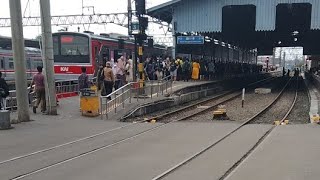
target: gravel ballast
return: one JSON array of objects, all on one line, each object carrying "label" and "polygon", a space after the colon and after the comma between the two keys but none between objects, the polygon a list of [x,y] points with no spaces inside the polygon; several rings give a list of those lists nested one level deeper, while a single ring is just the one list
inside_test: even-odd
[{"label": "gravel ballast", "polygon": [[[272,92],[269,94],[256,94],[255,95],[254,90],[250,90],[250,91],[246,93],[244,106],[242,109],[241,104],[241,97],[235,98],[235,99],[224,104],[223,105],[225,106],[229,120],[214,120],[214,122],[220,122],[218,121],[225,122],[231,121],[234,122],[244,122],[262,110],[276,98],[279,93],[281,88],[283,88],[283,85],[285,81],[284,79],[279,78],[276,80],[259,87],[267,88],[271,88]],[[212,110],[189,119],[189,121],[198,122],[213,121],[213,110]]]}]

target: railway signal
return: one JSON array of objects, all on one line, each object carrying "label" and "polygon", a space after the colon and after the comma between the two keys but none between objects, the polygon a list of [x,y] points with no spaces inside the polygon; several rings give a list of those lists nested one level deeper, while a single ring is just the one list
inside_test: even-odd
[{"label": "railway signal", "polygon": [[[144,72],[141,72],[141,69],[137,68],[143,66],[143,44],[144,40],[147,40],[146,30],[148,27],[148,19],[149,18],[145,17],[146,11],[146,4],[145,0],[135,0],[135,13],[137,17],[135,18],[132,17],[131,0],[128,0],[128,7],[129,27],[128,25],[129,30],[128,30],[130,35],[134,35],[135,39],[135,52],[134,54],[139,56],[135,56],[134,63],[134,67],[135,73],[136,75],[138,71],[140,81],[144,81]],[[139,65],[136,63],[138,63],[137,59],[139,59]],[[136,78],[134,75],[134,79],[136,82]],[[137,45],[138,46],[140,47],[138,49]]]}]

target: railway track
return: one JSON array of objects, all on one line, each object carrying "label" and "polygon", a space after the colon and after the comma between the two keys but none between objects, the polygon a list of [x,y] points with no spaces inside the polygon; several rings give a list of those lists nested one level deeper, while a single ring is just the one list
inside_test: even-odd
[{"label": "railway track", "polygon": [[[152,179],[153,180],[159,180],[164,178],[168,176],[190,162],[217,145],[238,131],[245,126],[252,123],[258,118],[265,113],[275,104],[276,104],[284,93],[288,86],[292,81],[292,77],[285,85],[280,92],[276,98],[262,110],[243,123],[241,124],[237,127],[229,132],[224,136],[215,142],[211,144],[189,157],[160,174]],[[258,141],[247,153],[243,155],[241,159],[239,160],[225,172],[225,174],[218,179],[223,180],[229,175],[229,174],[235,170],[235,168],[239,166],[243,160],[247,158],[253,151],[257,147],[261,144],[266,137],[277,127],[277,125],[270,127],[266,132]],[[297,87],[295,91],[294,97],[287,111],[283,116],[279,122],[280,124],[284,123],[284,122],[294,108],[297,98],[298,94]]]},{"label": "railway track", "polygon": [[[220,94],[212,97],[184,107],[168,112],[158,114],[154,115],[146,115],[148,116],[142,118],[138,118],[135,122],[149,121],[154,120],[165,123],[180,121],[190,118],[191,118],[201,113],[204,113],[213,109],[217,107],[218,105],[231,101],[236,98],[242,95],[241,89],[237,89],[233,90],[227,91]],[[261,83],[269,82],[276,79],[272,78],[268,78],[250,84],[246,87],[250,87]]]},{"label": "railway track", "polygon": [[[184,117],[177,120],[162,124],[158,124],[151,128],[147,128],[146,130],[143,130],[128,136],[128,137],[121,138],[111,143],[101,145],[101,144],[95,146],[91,149],[88,149],[81,151],[76,155],[61,159],[62,160],[55,161],[44,166],[40,166],[29,171],[15,176],[9,179],[21,179],[48,169],[62,164],[82,157],[87,155],[92,154],[98,151],[109,148],[138,137],[144,134],[149,133],[158,129],[162,127],[170,125],[170,123],[184,120],[189,117]],[[6,160],[0,162],[0,167],[10,163],[18,163],[23,160],[28,158],[32,158],[35,156],[39,156],[41,157],[46,153],[59,150],[64,151],[62,149],[72,145],[76,145],[82,142],[86,142],[90,140],[94,140],[98,137],[102,138],[106,135],[111,133],[130,128],[138,124],[139,123],[149,121],[147,120],[142,120],[138,122],[126,125],[119,127],[97,134],[83,138],[70,142],[34,152],[20,156]],[[227,93],[214,97],[210,100],[224,97],[225,95],[229,95],[233,93],[234,96],[238,96],[241,94],[234,92],[227,92]],[[191,117],[208,109],[204,109],[188,116]],[[262,82],[268,81],[273,79],[270,78],[259,81],[259,83]],[[209,102],[209,100],[204,101],[195,105],[196,106],[202,103]],[[233,99],[232,94],[231,97],[226,99],[226,101]],[[191,108],[191,106],[186,108],[181,109],[178,111],[183,111],[183,109]],[[176,111],[170,113],[171,115],[178,112]],[[166,118],[169,114],[161,116]],[[251,85],[258,83],[258,82],[250,84]]]}]

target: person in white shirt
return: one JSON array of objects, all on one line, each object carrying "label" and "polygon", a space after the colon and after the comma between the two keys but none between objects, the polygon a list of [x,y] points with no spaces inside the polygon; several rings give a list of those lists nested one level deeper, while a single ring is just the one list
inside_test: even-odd
[{"label": "person in white shirt", "polygon": [[123,86],[125,83],[125,73],[124,75],[125,67],[125,63],[124,58],[122,55],[117,61],[117,70],[116,74],[117,78],[115,79],[119,79],[119,86],[118,86],[119,88]]},{"label": "person in white shirt", "polygon": [[132,56],[129,56],[125,67],[126,75],[126,81],[128,82],[132,82],[133,80],[133,61],[131,57]]}]

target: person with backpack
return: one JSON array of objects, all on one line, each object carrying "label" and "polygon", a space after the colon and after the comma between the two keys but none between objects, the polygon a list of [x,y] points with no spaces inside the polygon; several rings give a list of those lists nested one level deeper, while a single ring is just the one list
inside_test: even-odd
[{"label": "person with backpack", "polygon": [[173,59],[170,64],[170,69],[169,69],[171,77],[172,77],[173,81],[176,81],[177,75],[177,65]]},{"label": "person with backpack", "polygon": [[[114,73],[112,69],[111,64],[110,62],[107,62],[106,65],[103,70],[104,78],[105,95],[107,96],[112,93],[113,87],[114,87],[115,77]],[[108,97],[108,100],[111,100],[111,97]]]},{"label": "person with backpack", "polygon": [[81,67],[82,74],[78,77],[79,86],[79,90],[81,90],[89,88],[89,77],[86,73],[86,67]]},{"label": "person with backpack", "polygon": [[6,108],[4,107],[2,107],[3,100],[5,100],[5,99],[9,94],[9,88],[4,78],[2,78],[2,72],[0,72],[0,111],[2,108]]}]

